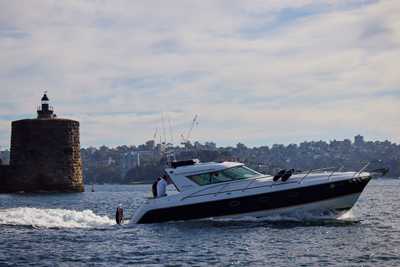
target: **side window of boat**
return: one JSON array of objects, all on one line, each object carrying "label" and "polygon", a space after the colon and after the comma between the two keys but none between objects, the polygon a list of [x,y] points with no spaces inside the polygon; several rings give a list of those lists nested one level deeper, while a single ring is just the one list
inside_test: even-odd
[{"label": "side window of boat", "polygon": [[226,175],[222,172],[212,172],[211,174],[210,172],[211,178],[211,183],[216,183],[229,181],[233,180],[228,176]]},{"label": "side window of boat", "polygon": [[189,180],[190,179],[199,185],[205,185],[223,182],[229,181],[233,180],[231,178],[227,176],[222,172],[210,172],[212,173],[207,173],[195,175],[188,176]]},{"label": "side window of boat", "polygon": [[241,166],[237,167],[233,167],[225,170],[221,172],[228,177],[232,178],[233,180],[237,180],[250,178],[258,175],[260,174],[248,168]]},{"label": "side window of boat", "polygon": [[203,173],[205,174],[192,175],[187,177],[199,185],[206,185],[211,184],[211,178],[210,173]]}]

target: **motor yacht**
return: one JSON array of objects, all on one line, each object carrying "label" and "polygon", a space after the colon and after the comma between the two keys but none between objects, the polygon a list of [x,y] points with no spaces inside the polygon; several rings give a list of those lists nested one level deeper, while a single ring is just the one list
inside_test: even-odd
[{"label": "motor yacht", "polygon": [[351,209],[374,174],[364,171],[367,166],[356,172],[344,172],[333,169],[320,169],[303,172],[292,170],[282,170],[276,175],[266,175],[249,168],[242,163],[234,162],[214,162],[202,163],[197,160],[188,160],[172,162],[171,166],[165,169],[166,174],[170,177],[171,182],[176,188],[179,193],[163,197],[147,199],[136,211],[132,218],[131,223],[158,223],[162,222],[222,217],[238,217],[242,216],[261,217],[298,211],[314,211],[342,213]]}]

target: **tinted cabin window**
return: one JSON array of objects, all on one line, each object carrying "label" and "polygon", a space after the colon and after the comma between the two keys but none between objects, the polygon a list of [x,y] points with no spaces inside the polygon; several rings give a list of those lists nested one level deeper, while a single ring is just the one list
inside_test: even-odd
[{"label": "tinted cabin window", "polygon": [[211,177],[209,173],[206,173],[202,174],[194,175],[187,177],[196,183],[200,185],[206,185],[211,183]]},{"label": "tinted cabin window", "polygon": [[220,171],[206,173],[188,176],[189,180],[190,179],[199,185],[205,185],[218,183],[231,181],[236,180],[252,178],[252,177],[259,176],[260,174],[246,167],[242,166],[238,166]]},{"label": "tinted cabin window", "polygon": [[242,166],[238,167],[236,167],[224,170],[223,173],[228,176],[235,180],[242,179],[252,178],[252,177],[260,175],[260,174],[246,167]]}]

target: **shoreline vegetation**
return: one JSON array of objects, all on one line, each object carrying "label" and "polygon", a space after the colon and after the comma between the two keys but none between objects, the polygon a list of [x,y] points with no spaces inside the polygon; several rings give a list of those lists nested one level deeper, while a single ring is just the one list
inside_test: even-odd
[{"label": "shoreline vegetation", "polygon": [[[84,180],[85,184],[151,184],[156,178],[162,174],[167,164],[166,151],[173,151],[177,160],[197,158],[202,162],[215,161],[235,161],[242,162],[254,169],[266,174],[274,174],[281,169],[288,169],[305,170],[329,167],[343,167],[343,171],[358,171],[367,161],[372,162],[366,171],[384,167],[389,168],[388,177],[400,177],[400,145],[387,141],[364,141],[363,136],[357,135],[352,142],[350,139],[341,140],[323,141],[308,141],[297,144],[291,144],[287,145],[277,144],[270,146],[248,147],[240,142],[236,146],[218,147],[214,142],[196,143],[187,142],[182,146],[172,146],[172,144],[155,144],[154,140],[149,141],[144,144],[128,146],[124,145],[113,148],[102,146],[98,148],[91,147],[87,148],[81,148],[81,152]],[[9,151],[0,151],[0,158],[6,165],[9,159]]]}]

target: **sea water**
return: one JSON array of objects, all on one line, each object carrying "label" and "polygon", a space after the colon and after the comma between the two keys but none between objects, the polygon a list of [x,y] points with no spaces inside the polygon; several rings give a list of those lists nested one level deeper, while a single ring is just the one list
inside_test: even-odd
[{"label": "sea water", "polygon": [[[98,185],[95,192],[88,192],[76,194],[30,194],[0,195],[0,266],[150,266],[353,266],[400,266],[400,200],[398,179],[378,179],[370,182],[352,211],[338,219],[324,215],[320,217],[308,214],[291,216],[276,216],[264,219],[247,218],[231,220],[225,219],[211,219],[183,222],[174,222],[146,225],[129,225],[129,219],[137,208],[150,193],[150,185]],[[127,218],[124,225],[116,225],[114,218],[115,209],[121,203]]]}]

